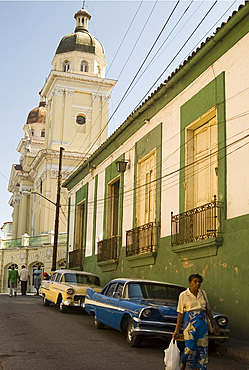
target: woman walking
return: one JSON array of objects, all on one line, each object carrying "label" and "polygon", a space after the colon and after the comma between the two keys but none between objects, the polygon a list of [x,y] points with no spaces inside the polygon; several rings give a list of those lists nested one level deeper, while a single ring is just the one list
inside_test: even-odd
[{"label": "woman walking", "polygon": [[208,332],[207,315],[210,320],[215,334],[220,335],[220,330],[214,318],[213,318],[205,291],[201,290],[200,287],[203,280],[201,275],[197,274],[193,274],[189,276],[189,288],[180,294],[177,308],[178,314],[176,329],[173,334],[173,339],[177,339],[179,335],[179,331],[183,321],[183,329],[185,344],[180,370],[184,370],[187,364],[190,369],[203,370],[207,369],[208,355]]}]

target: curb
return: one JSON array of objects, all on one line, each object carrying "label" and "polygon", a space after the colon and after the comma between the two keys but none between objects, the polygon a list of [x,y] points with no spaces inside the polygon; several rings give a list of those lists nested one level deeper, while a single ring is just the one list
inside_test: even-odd
[{"label": "curb", "polygon": [[247,346],[247,343],[238,341],[234,342],[234,339],[231,343],[221,344],[218,345],[217,350],[219,352],[223,355],[228,357],[232,357],[246,362],[249,363],[249,343]]}]

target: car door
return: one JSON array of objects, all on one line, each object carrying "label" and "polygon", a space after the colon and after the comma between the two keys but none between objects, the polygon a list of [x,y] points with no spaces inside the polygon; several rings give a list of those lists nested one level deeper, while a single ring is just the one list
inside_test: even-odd
[{"label": "car door", "polygon": [[53,297],[54,297],[53,299],[56,304],[59,294],[63,292],[65,289],[66,288],[62,287],[61,281],[62,273],[57,273],[57,275],[53,283],[52,289],[53,291]]},{"label": "car door", "polygon": [[97,302],[96,309],[96,315],[98,320],[112,327],[115,325],[114,320],[113,309],[110,305],[110,300],[117,284],[117,282],[113,282],[106,286],[107,287],[103,290],[102,294],[96,294],[95,298],[98,303]]},{"label": "car door", "polygon": [[58,274],[57,272],[56,272],[52,274],[49,286],[49,289],[47,298],[53,302],[56,303],[57,301],[57,290],[55,288],[55,284]]},{"label": "car door", "polygon": [[120,301],[124,284],[123,282],[116,282],[112,284],[110,284],[109,288],[106,292],[105,297],[105,303],[106,307],[105,312],[105,318],[106,324],[116,329],[120,329],[120,322],[122,318],[122,312],[123,312],[120,307]]},{"label": "car door", "polygon": [[118,283],[115,288],[115,290],[112,297],[110,297],[110,306],[115,306],[115,311],[113,311],[114,318],[115,322],[115,328],[119,330],[121,327],[121,325],[123,314],[124,311],[122,301],[123,303],[123,294],[124,282],[118,282]]}]

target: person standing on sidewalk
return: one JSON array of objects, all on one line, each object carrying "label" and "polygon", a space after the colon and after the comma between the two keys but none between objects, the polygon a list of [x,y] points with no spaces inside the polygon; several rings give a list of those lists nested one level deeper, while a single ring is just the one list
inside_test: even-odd
[{"label": "person standing on sidewalk", "polygon": [[35,269],[33,273],[34,279],[34,286],[37,292],[35,295],[39,295],[39,293],[41,282],[41,274],[42,276],[41,266],[42,265],[38,264],[37,269]]},{"label": "person standing on sidewalk", "polygon": [[22,265],[21,268],[21,272],[20,270],[19,275],[21,283],[21,293],[22,295],[26,295],[27,290],[27,286],[29,279],[29,272],[27,268],[25,268],[25,265]]},{"label": "person standing on sidewalk", "polygon": [[17,283],[19,280],[19,275],[17,269],[16,271],[13,264],[11,267],[11,269],[8,274],[9,290],[9,296],[12,297],[13,295],[13,290],[16,298],[17,292]]}]

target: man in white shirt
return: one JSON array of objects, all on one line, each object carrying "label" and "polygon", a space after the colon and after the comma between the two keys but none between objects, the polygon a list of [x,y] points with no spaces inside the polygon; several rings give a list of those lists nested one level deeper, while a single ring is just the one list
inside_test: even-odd
[{"label": "man in white shirt", "polygon": [[28,269],[25,268],[25,265],[22,265],[21,267],[21,271],[19,273],[21,284],[21,291],[22,295],[26,295],[27,288],[27,284],[29,279],[29,273]]}]

